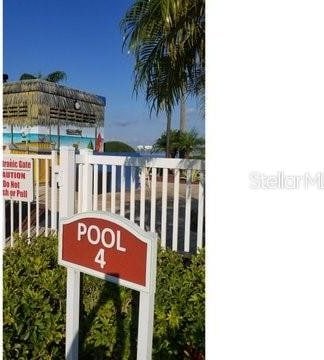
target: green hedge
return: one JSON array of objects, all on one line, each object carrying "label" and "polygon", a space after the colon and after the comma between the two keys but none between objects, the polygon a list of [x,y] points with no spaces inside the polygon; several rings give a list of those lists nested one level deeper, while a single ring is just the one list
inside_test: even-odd
[{"label": "green hedge", "polygon": [[125,143],[120,141],[109,141],[104,143],[104,151],[107,152],[121,152],[130,153],[134,153],[135,151],[132,147]]},{"label": "green hedge", "polygon": [[[38,237],[30,246],[19,238],[14,248],[6,250],[4,254],[4,284],[3,289],[4,325],[3,329],[4,345],[4,359],[64,359],[66,270],[57,264],[57,238]],[[203,252],[189,258],[170,251],[159,249],[158,256],[157,286],[155,308],[153,351],[153,359],[204,359],[204,309],[205,305],[204,294],[204,256]],[[85,275],[82,278],[80,329],[80,359],[136,359],[136,347],[139,297],[137,292],[105,282],[96,278]]]}]

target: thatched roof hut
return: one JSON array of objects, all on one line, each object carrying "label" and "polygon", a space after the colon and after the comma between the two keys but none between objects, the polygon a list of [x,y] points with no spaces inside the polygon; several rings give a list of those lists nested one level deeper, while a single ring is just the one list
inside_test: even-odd
[{"label": "thatched roof hut", "polygon": [[104,124],[104,113],[106,102],[105,98],[85,92],[70,88],[43,80],[38,79],[34,79],[3,84],[3,123],[8,125],[21,126],[34,126],[41,125],[45,126],[54,125],[72,125],[80,127],[102,127]]}]

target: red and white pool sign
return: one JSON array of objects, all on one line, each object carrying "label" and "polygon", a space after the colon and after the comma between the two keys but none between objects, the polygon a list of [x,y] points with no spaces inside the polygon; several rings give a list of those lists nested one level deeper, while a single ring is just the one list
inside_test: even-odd
[{"label": "red and white pool sign", "polygon": [[70,267],[80,271],[136,290],[148,292],[154,290],[151,285],[152,283],[150,278],[152,262],[156,261],[156,234],[145,232],[135,224],[126,219],[114,214],[103,213],[99,212],[90,212],[75,215],[69,218],[62,219],[60,223],[59,250],[59,264]]},{"label": "red and white pool sign", "polygon": [[4,155],[2,163],[3,191],[3,197],[7,200],[25,201],[29,202],[33,201],[33,160],[28,158],[20,157],[12,157]]}]

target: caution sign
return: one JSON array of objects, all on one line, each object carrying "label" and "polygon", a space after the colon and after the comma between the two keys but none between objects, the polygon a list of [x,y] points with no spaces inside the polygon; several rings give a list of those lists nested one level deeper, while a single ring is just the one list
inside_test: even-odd
[{"label": "caution sign", "polygon": [[24,201],[29,202],[33,201],[33,163],[32,159],[28,159],[23,157],[14,157],[4,156],[2,164],[3,190],[3,196],[5,200],[9,200]]}]

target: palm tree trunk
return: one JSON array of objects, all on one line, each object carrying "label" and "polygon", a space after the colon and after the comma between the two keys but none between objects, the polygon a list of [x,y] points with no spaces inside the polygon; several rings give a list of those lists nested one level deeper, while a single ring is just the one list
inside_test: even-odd
[{"label": "palm tree trunk", "polygon": [[166,157],[169,158],[170,156],[170,139],[171,121],[171,111],[167,110],[167,121],[166,138]]},{"label": "palm tree trunk", "polygon": [[179,128],[181,132],[185,132],[187,127],[186,118],[186,108],[184,95],[182,95],[180,101],[180,126]]}]

